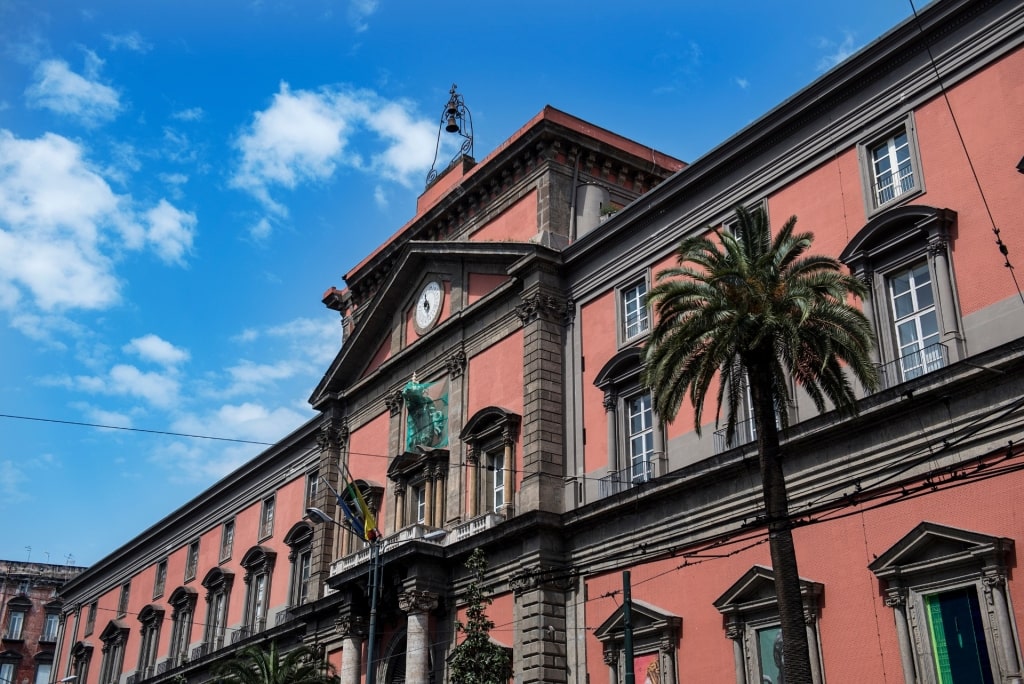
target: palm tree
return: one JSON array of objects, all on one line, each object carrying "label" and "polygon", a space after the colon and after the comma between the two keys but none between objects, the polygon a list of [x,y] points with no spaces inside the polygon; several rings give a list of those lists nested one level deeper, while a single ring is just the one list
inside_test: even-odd
[{"label": "palm tree", "polygon": [[842,411],[855,412],[855,396],[848,372],[870,390],[877,388],[877,373],[869,358],[874,338],[868,319],[849,302],[850,295],[863,298],[867,290],[861,282],[841,272],[840,262],[826,256],[804,256],[814,240],[812,233],[793,233],[797,218],[791,216],[773,240],[764,211],[737,208],[734,230],[721,232],[716,241],[706,236],[684,239],[677,251],[678,265],[661,272],[648,298],[658,319],[644,350],[643,383],[651,390],[657,414],[671,423],[688,392],[695,410],[695,430],[700,434],[700,416],[714,379],[718,375],[716,422],[726,404],[726,440],[733,442],[741,400],[749,387],[757,440],[765,510],[783,640],[785,684],[809,684],[812,680],[796,559],[778,433],[787,426],[787,408],[790,404],[789,376],[806,391],[820,412],[826,411],[825,398]]},{"label": "palm tree", "polygon": [[326,663],[319,662],[308,647],[301,645],[282,656],[274,642],[270,642],[269,651],[258,645],[248,646],[240,651],[235,657],[221,665],[217,670],[216,681],[221,684],[337,684],[338,678],[333,673],[333,667]]}]

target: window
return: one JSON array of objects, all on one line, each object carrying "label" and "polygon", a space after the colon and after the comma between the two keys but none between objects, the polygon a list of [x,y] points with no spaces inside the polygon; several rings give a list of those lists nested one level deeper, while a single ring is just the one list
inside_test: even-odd
[{"label": "window", "polygon": [[88,673],[92,655],[93,647],[87,642],[81,641],[77,641],[72,647],[70,654],[71,670],[72,674],[76,677],[75,683],[88,681]]},{"label": "window", "polygon": [[231,558],[235,533],[235,523],[233,519],[224,523],[221,530],[220,561],[223,562]]},{"label": "window", "polygon": [[1013,541],[924,521],[868,566],[883,583],[885,603],[892,608],[905,679],[936,684],[970,683],[985,684],[1012,680],[1019,675],[1021,658],[1012,619],[1013,611],[1006,585]]},{"label": "window", "polygon": [[260,521],[260,531],[259,538],[262,540],[272,536],[273,532],[275,509],[275,497],[271,496],[263,500]]},{"label": "window", "polygon": [[15,663],[11,662],[2,662],[0,665],[0,684],[13,684],[15,677]]},{"label": "window", "polygon": [[424,523],[426,516],[426,490],[424,485],[418,485],[413,487],[413,498],[415,509],[413,518],[416,523]]},{"label": "window", "polygon": [[943,367],[963,356],[965,346],[949,247],[951,229],[956,219],[955,212],[919,205],[908,205],[880,213],[865,225],[850,242],[840,257],[853,274],[868,285],[869,295],[863,302],[864,313],[874,326],[878,340],[877,360],[883,389],[908,381]]},{"label": "window", "polygon": [[201,584],[207,589],[206,601],[207,605],[206,628],[204,635],[204,652],[208,653],[221,648],[225,642],[226,623],[229,598],[234,579],[233,573],[223,571],[219,568],[214,568],[207,573]]},{"label": "window", "polygon": [[196,578],[198,568],[200,547],[199,546],[199,540],[195,540],[189,544],[187,554],[184,579],[187,582]]},{"label": "window", "polygon": [[59,615],[56,613],[51,613],[47,612],[44,618],[44,623],[42,632],[40,636],[40,641],[47,642],[56,642],[59,629]]},{"label": "window", "polygon": [[641,353],[639,347],[630,347],[619,352],[604,365],[595,378],[595,385],[604,392],[604,405],[607,421],[606,439],[608,458],[607,469],[608,475],[598,481],[599,497],[609,496],[632,486],[649,481],[664,471],[664,456],[663,433],[653,409],[652,399],[649,393],[641,392],[639,382]]},{"label": "window", "polygon": [[468,513],[470,517],[494,513],[508,517],[512,515],[514,506],[516,457],[515,452],[522,416],[494,406],[483,409],[474,414],[465,425],[459,436],[467,447],[466,459],[468,467],[469,507]]},{"label": "window", "polygon": [[[633,669],[637,682],[657,682],[661,684],[677,684],[675,669],[676,655],[682,630],[682,618],[654,606],[636,600],[631,607]],[[594,635],[602,645],[604,660],[610,670],[606,679],[612,682],[625,682],[625,646],[626,626],[621,605],[595,630]]]},{"label": "window", "polygon": [[650,480],[652,475],[652,464],[654,452],[654,436],[653,415],[651,395],[645,392],[634,396],[626,400],[626,404],[628,432],[627,437],[630,462],[630,480],[634,483],[641,483]]},{"label": "window", "polygon": [[29,594],[31,586],[31,581],[27,579],[20,581],[18,586],[17,593],[20,596],[26,596]]},{"label": "window", "polygon": [[165,612],[157,606],[147,605],[139,614],[139,620],[141,624],[141,642],[137,668],[141,673],[141,678],[147,678],[155,673],[156,658],[159,645],[160,629]]},{"label": "window", "polygon": [[155,574],[153,594],[154,599],[163,595],[165,589],[167,574],[167,560],[163,559],[158,563]]},{"label": "window", "polygon": [[319,491],[319,474],[316,470],[306,474],[305,499],[305,507],[317,506],[317,499]]},{"label": "window", "polygon": [[197,593],[192,588],[179,587],[170,596],[169,604],[172,610],[172,630],[170,644],[170,659],[171,667],[176,667],[184,662],[187,658],[193,624],[194,613],[197,597]]},{"label": "window", "polygon": [[266,626],[271,577],[276,557],[276,553],[264,547],[258,546],[252,548],[246,553],[241,562],[242,567],[246,569],[244,579],[247,589],[244,623],[247,632],[243,637],[262,631]]},{"label": "window", "polygon": [[21,640],[23,637],[23,631],[26,614],[26,610],[16,606],[9,604],[7,623],[3,636],[4,640]]},{"label": "window", "polygon": [[867,206],[869,216],[893,203],[906,199],[923,191],[920,162],[913,116],[908,116],[904,121],[859,146],[859,153]]},{"label": "window", "polygon": [[94,630],[97,611],[97,603],[95,601],[89,604],[86,622],[84,630],[84,635],[89,636]]},{"label": "window", "polygon": [[111,620],[100,636],[103,646],[102,650],[103,654],[101,663],[99,684],[118,684],[123,668],[125,646],[128,638],[128,628],[118,620]]},{"label": "window", "polygon": [[505,504],[505,463],[503,451],[496,450],[488,453],[487,464],[487,475],[490,480],[487,490],[491,494],[490,509],[495,512],[500,512]]},{"label": "window", "polygon": [[117,617],[123,617],[127,614],[130,595],[130,582],[126,582],[121,586],[118,604],[117,613]]},{"label": "window", "polygon": [[[723,614],[726,637],[733,641],[734,661],[745,670],[737,673],[737,681],[762,682],[781,682],[782,637],[779,622],[773,570],[762,566],[754,566],[726,591],[713,605]],[[807,632],[813,683],[820,684],[823,680],[817,624],[824,588],[822,584],[800,578],[801,595],[808,628]]]},{"label": "window", "polygon": [[[291,549],[289,556],[291,563],[291,576],[289,592],[289,607],[301,606],[310,600],[310,583],[312,566],[311,562],[312,556],[313,528],[303,520],[294,525],[283,540]],[[282,619],[279,614],[278,623]]]},{"label": "window", "polygon": [[909,268],[896,272],[889,277],[889,289],[899,368],[902,380],[908,380],[942,367],[943,358],[939,351],[939,334],[936,308],[928,264],[923,260]]},{"label": "window", "polygon": [[650,323],[649,312],[645,299],[648,291],[646,280],[641,280],[622,289],[620,295],[621,338],[623,342],[632,340],[648,331]]},{"label": "window", "polygon": [[52,661],[42,661],[37,663],[34,681],[34,684],[48,684],[51,671],[52,671]]}]

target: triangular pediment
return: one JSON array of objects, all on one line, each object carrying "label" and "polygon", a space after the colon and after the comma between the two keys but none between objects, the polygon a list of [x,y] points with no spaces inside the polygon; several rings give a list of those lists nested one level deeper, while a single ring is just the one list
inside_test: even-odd
[{"label": "triangular pediment", "polygon": [[[722,613],[749,613],[761,610],[776,609],[777,599],[773,569],[763,566],[755,565],[730,587],[714,602],[714,606]],[[824,588],[821,583],[801,578],[800,585],[802,599],[806,607],[816,606]]]},{"label": "triangular pediment", "polygon": [[[315,407],[331,395],[342,391],[362,377],[383,344],[389,339],[395,324],[395,313],[406,310],[413,305],[416,294],[414,284],[419,283],[438,264],[448,264],[453,269],[469,262],[477,268],[506,270],[526,258],[539,253],[551,253],[547,247],[528,243],[504,242],[432,242],[409,241],[395,266],[389,272],[371,300],[363,305],[355,328],[348,337],[310,398],[310,403]],[[437,328],[443,328],[447,321],[442,321]]]},{"label": "triangular pediment", "polygon": [[[682,623],[682,618],[651,604],[633,598],[631,602],[630,620],[634,637],[638,638],[658,633],[677,633]],[[595,636],[602,642],[622,640],[624,633],[624,606],[619,606],[595,631]]]},{"label": "triangular pediment", "polygon": [[1006,553],[1013,548],[1013,540],[965,530],[925,521],[921,523],[871,563],[868,568],[880,578],[926,572],[939,568],[950,568],[959,566],[974,565],[980,568],[984,566],[1003,566]]}]

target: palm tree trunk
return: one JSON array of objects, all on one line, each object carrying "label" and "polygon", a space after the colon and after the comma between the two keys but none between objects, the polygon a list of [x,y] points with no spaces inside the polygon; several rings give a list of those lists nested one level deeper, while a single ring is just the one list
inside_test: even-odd
[{"label": "palm tree trunk", "polygon": [[764,503],[768,522],[769,541],[783,642],[783,661],[784,684],[812,684],[810,658],[797,563],[788,508],[788,498],[784,476],[771,382],[770,365],[763,351],[749,358],[747,365],[757,437]]}]

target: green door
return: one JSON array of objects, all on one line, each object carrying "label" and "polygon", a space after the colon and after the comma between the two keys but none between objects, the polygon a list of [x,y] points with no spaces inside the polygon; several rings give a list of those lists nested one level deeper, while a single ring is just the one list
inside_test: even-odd
[{"label": "green door", "polygon": [[938,684],[993,684],[993,677],[977,593],[973,586],[926,597],[929,630],[932,642]]}]

